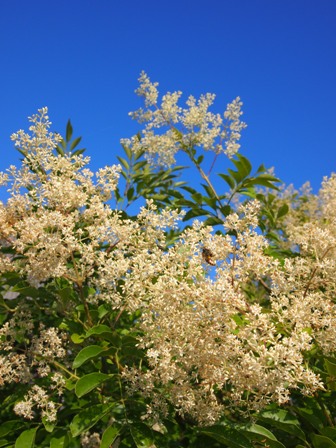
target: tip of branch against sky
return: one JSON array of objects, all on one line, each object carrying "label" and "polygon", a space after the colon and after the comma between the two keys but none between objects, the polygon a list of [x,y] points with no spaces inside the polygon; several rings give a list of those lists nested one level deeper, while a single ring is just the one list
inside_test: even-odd
[{"label": "tip of branch against sky", "polygon": [[323,177],[335,170],[334,131],[336,119],[336,90],[334,84],[336,77],[336,2],[332,0],[189,0],[164,2],[128,0],[122,2],[78,0],[52,2],[12,0],[1,4],[0,11],[0,41],[2,68],[0,75],[2,89],[0,139],[0,171],[20,160],[9,138],[14,131],[28,128],[27,117],[47,105],[54,130],[63,133],[69,117],[72,121],[76,135],[81,135],[91,157],[93,169],[116,162],[116,155],[120,153],[120,138],[129,137],[141,128],[128,117],[128,112],[139,108],[140,100],[134,93],[141,70],[145,70],[153,81],[158,81],[160,92],[183,90],[185,100],[191,93],[195,96],[208,92],[218,94],[213,111],[224,112],[227,103],[239,95],[244,103],[244,120],[248,125],[243,137],[241,152],[252,160],[255,167],[262,163],[274,167],[278,177],[298,187],[308,179],[316,191]]}]

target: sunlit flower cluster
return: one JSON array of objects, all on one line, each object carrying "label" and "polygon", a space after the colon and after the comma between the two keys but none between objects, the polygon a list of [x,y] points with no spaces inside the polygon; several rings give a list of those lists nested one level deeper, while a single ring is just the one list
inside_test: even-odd
[{"label": "sunlit flower cluster", "polygon": [[[292,208],[285,226],[286,245],[296,249],[295,255],[280,261],[269,253],[270,243],[257,226],[261,203],[252,200],[227,217],[219,233],[197,221],[182,231],[174,244],[167,244],[167,231],[179,226],[184,213],[168,209],[159,213],[153,201],[148,201],[135,219],[126,219],[106,203],[117,186],[119,168],[115,166],[102,169],[95,176],[87,167],[88,159],[81,156],[55,155],[54,150],[58,137],[50,132],[46,108],[32,118],[31,136],[21,131],[12,137],[25,156],[21,169],[12,167],[1,178],[8,183],[11,196],[6,204],[0,203],[0,238],[3,249],[0,258],[0,274],[17,273],[38,291],[49,282],[62,278],[78,295],[83,305],[102,303],[129,313],[138,312],[140,317],[134,321],[134,327],[141,335],[137,345],[146,352],[146,362],[141,366],[123,366],[122,373],[131,393],[142,393],[148,400],[148,415],[165,414],[170,402],[181,415],[189,415],[202,425],[216,422],[225,409],[236,408],[259,410],[268,403],[286,403],[294,389],[308,395],[323,387],[321,378],[306,361],[305,355],[317,347],[327,355],[336,351],[335,261],[336,249],[336,178],[325,179],[319,198],[312,197],[308,212],[301,207]],[[227,128],[222,118],[208,111],[215,97],[206,94],[197,101],[190,96],[186,111],[176,106],[181,92],[166,95],[158,108],[156,86],[143,73],[138,94],[144,95],[146,110],[136,112],[136,117],[147,123],[142,141],[132,140],[133,150],[145,149],[149,157],[159,157],[160,162],[171,163],[176,150],[201,144],[205,149],[234,154],[241,129],[239,99],[229,106],[223,117],[230,123]],[[53,360],[66,357],[64,340],[57,329],[41,325],[37,330],[26,310],[26,306],[18,309],[0,330],[0,385],[15,382],[27,383],[50,377],[50,390],[60,395],[64,386],[63,377],[56,375]],[[36,408],[50,422],[56,421],[56,406],[44,388],[34,384],[23,400],[16,404],[14,412],[28,419],[34,418]],[[4,280],[3,296],[6,301],[16,294]],[[154,130],[172,124],[166,133],[155,135]],[[24,340],[25,351],[17,351],[17,340]],[[174,127],[180,123],[186,131],[179,135]],[[74,305],[69,292],[66,305],[70,309]],[[95,436],[87,435],[87,447]],[[89,311],[86,324],[91,325]]]},{"label": "sunlit flower cluster", "polygon": [[[258,202],[252,202],[247,206],[242,208],[239,215],[230,215],[225,228],[236,233],[236,237],[216,235],[196,221],[193,228],[182,233],[180,242],[168,250],[162,259],[160,272],[156,269],[154,282],[152,276],[142,276],[141,283],[137,281],[139,271],[134,271],[135,276],[124,286],[132,298],[129,306],[143,309],[141,325],[144,335],[140,342],[142,347],[146,348],[150,369],[143,373],[131,368],[123,374],[131,382],[133,391],[140,390],[149,396],[155,395],[155,391],[164,387],[170,399],[181,413],[191,415],[200,423],[214,423],[226,408],[246,406],[250,409],[260,409],[270,402],[285,403],[289,400],[291,390],[299,388],[303,394],[311,394],[323,385],[318,375],[305,365],[304,354],[327,337],[329,349],[334,351],[334,342],[328,332],[335,332],[331,321],[336,318],[336,306],[322,294],[314,294],[314,307],[310,295],[305,294],[314,266],[305,267],[306,277],[302,277],[302,271],[293,273],[291,263],[282,267],[276,259],[264,254],[269,242],[255,230]],[[263,307],[253,301],[248,293],[257,281],[265,285]],[[214,268],[202,258],[202,250],[205,246],[211,252]],[[159,392],[156,401],[163,400]]]},{"label": "sunlit flower cluster", "polygon": [[55,422],[57,418],[57,410],[58,406],[54,402],[50,400],[48,395],[46,391],[42,388],[36,385],[35,384],[24,398],[24,400],[17,403],[14,408],[14,412],[18,415],[22,416],[27,419],[31,419],[34,418],[35,414],[34,408],[38,409],[41,413],[41,417],[46,419],[46,421],[51,422]]},{"label": "sunlit flower cluster", "polygon": [[183,92],[168,93],[162,97],[161,104],[158,104],[159,93],[157,89],[158,83],[152,83],[147,75],[143,71],[139,79],[140,86],[135,92],[144,99],[145,109],[141,108],[129,115],[145,125],[141,139],[137,136],[122,141],[134,151],[145,150],[146,156],[151,163],[169,166],[175,163],[175,154],[180,150],[187,151],[198,146],[207,151],[213,151],[217,154],[224,153],[230,158],[240,149],[239,142],[242,130],[247,126],[240,120],[242,103],[239,97],[229,104],[223,115],[213,113],[209,110],[215,99],[215,95],[209,93],[201,96],[197,101],[192,95],[187,99],[186,104],[187,108],[183,108],[177,104]]}]

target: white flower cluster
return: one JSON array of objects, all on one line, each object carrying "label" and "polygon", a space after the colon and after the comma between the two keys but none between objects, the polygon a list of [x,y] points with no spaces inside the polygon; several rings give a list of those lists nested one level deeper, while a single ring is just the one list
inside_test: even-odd
[{"label": "white flower cluster", "polygon": [[[29,384],[38,378],[42,378],[49,375],[52,383],[51,390],[56,390],[58,395],[62,395],[65,385],[64,377],[58,372],[52,373],[55,361],[64,358],[66,354],[64,347],[65,343],[64,338],[56,328],[51,327],[46,329],[41,325],[38,336],[33,334],[34,328],[33,319],[25,303],[16,309],[12,318],[4,324],[0,330],[0,350],[2,354],[0,357],[0,386],[13,383]],[[29,419],[33,418],[34,414],[33,407],[36,406],[42,410],[42,416],[46,416],[49,421],[54,421],[56,418],[56,412],[57,406],[50,398],[44,389],[35,384],[25,397],[24,401],[18,402],[14,409],[15,413]]]},{"label": "white flower cluster", "polygon": [[144,99],[145,107],[129,114],[145,126],[141,139],[137,136],[122,140],[123,144],[130,147],[135,152],[144,150],[149,161],[161,165],[169,166],[175,163],[175,154],[180,150],[186,151],[199,146],[208,151],[213,151],[217,154],[222,152],[231,158],[240,148],[239,143],[241,132],[246,126],[240,119],[242,102],[237,97],[232,103],[228,104],[227,108],[223,115],[213,113],[209,110],[215,99],[215,95],[209,93],[201,96],[198,101],[191,95],[186,102],[187,108],[179,107],[178,102],[182,94],[180,91],[166,94],[162,98],[161,105],[158,104],[159,93],[157,89],[158,83],[152,83],[147,75],[143,71],[139,79],[140,86],[135,92]]},{"label": "white flower cluster", "polygon": [[34,409],[35,407],[41,411],[41,417],[52,423],[57,421],[57,406],[54,402],[50,400],[46,391],[42,388],[36,385],[34,385],[25,397],[23,401],[17,403],[14,407],[14,412],[18,415],[22,416],[27,419],[33,419],[35,414]]},{"label": "white flower cluster", "polygon": [[[146,395],[155,397],[154,402],[163,408],[161,392],[156,395],[156,390],[163,388],[180,413],[192,415],[199,423],[208,424],[216,422],[225,408],[245,406],[249,409],[260,409],[270,402],[285,403],[289,400],[291,391],[299,388],[303,394],[311,394],[323,386],[320,377],[305,364],[304,354],[317,344],[324,349],[335,350],[335,326],[332,322],[336,317],[336,306],[327,295],[315,292],[315,286],[309,285],[314,266],[308,263],[303,272],[292,260],[287,260],[284,267],[275,259],[265,254],[269,242],[255,229],[259,206],[258,202],[251,202],[237,213],[229,216],[226,223],[226,230],[234,231],[236,237],[213,235],[210,228],[205,228],[195,221],[193,228],[185,231],[181,236],[181,241],[170,249],[155,268],[155,282],[151,270],[147,270],[150,275],[144,276],[138,269],[134,269],[125,283],[125,287],[131,309],[141,308],[143,312],[140,325],[143,332],[141,346],[146,348],[150,368],[145,373],[132,368],[125,370],[124,375],[131,384],[130,391],[140,390]],[[251,302],[248,292],[258,280],[263,283],[269,280],[264,293],[265,308]],[[333,290],[335,282],[332,272],[324,271]],[[201,255],[205,247],[211,254],[211,263]],[[213,276],[203,275],[208,268],[214,271]]]},{"label": "white flower cluster", "polygon": [[[10,168],[8,178],[12,194],[7,204],[0,204],[0,239],[11,254],[0,254],[0,273],[15,272],[35,285],[61,278],[77,292],[85,285],[89,293],[85,300],[93,303],[103,301],[120,310],[141,312],[141,317],[133,323],[142,333],[138,346],[146,350],[148,365],[147,370],[130,366],[122,370],[131,390],[151,398],[148,415],[166,411],[168,401],[182,414],[189,414],[202,424],[212,424],[227,408],[244,406],[248,409],[260,409],[269,402],[285,403],[294,389],[308,395],[323,387],[320,377],[306,362],[306,353],[315,348],[328,355],[336,351],[336,307],[335,303],[336,237],[336,178],[325,179],[319,198],[311,197],[307,210],[298,207],[290,212],[285,231],[288,244],[299,248],[297,255],[280,262],[269,254],[270,244],[257,228],[260,203],[252,201],[227,218],[221,235],[197,221],[182,232],[177,242],[167,248],[165,231],[176,226],[183,215],[171,209],[158,213],[152,201],[143,207],[136,220],[126,220],[106,203],[107,192],[114,191],[118,176],[118,167],[106,168],[98,173],[98,186],[92,181],[93,173],[85,167],[88,159],[53,155],[54,139],[47,131],[49,124],[43,109],[41,120],[35,118],[33,130],[38,137],[28,137],[21,131],[18,138],[29,156],[21,169]],[[31,337],[32,325],[29,318],[19,315],[3,325],[0,334],[2,355],[0,369],[1,383],[33,380],[32,370],[40,376],[51,375],[53,393],[62,391],[63,381],[48,370],[53,357],[66,357],[61,335],[53,328],[40,327],[38,337]],[[165,97],[163,107],[139,113],[142,118],[151,113],[148,134],[168,119],[173,125],[180,121],[187,130],[182,139],[175,137],[176,148],[188,144],[205,144],[216,151],[210,132],[222,126],[221,118],[207,112],[214,97],[205,95],[198,101],[189,98],[187,112],[177,108],[178,93]],[[16,405],[15,412],[31,419],[37,406],[49,421],[54,421],[56,404],[48,400],[46,391],[35,384],[23,401]],[[157,103],[156,86],[143,74],[140,93],[145,95],[146,108]],[[14,343],[20,330],[30,342],[29,358],[20,358]],[[239,127],[240,102],[228,108],[227,117]],[[174,129],[170,128],[164,138],[175,135]],[[28,193],[20,193],[21,187],[29,187]]]}]

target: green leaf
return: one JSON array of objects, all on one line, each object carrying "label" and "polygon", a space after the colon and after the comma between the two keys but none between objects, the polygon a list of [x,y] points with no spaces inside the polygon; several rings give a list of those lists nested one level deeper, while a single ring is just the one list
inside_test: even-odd
[{"label": "green leaf", "polygon": [[221,206],[220,211],[225,217],[229,215],[232,211],[232,209],[230,205],[226,205],[222,207]]},{"label": "green leaf", "polygon": [[225,180],[231,189],[234,189],[236,185],[236,183],[234,179],[228,175],[226,174],[219,174],[219,176]]},{"label": "green leaf", "polygon": [[252,168],[252,166],[248,159],[242,155],[238,153],[236,155],[238,159],[239,160],[232,159],[232,161],[238,170],[239,173],[242,178],[244,178],[248,176],[251,172]]},{"label": "green leaf", "polygon": [[22,287],[14,286],[12,289],[13,292],[15,292],[19,293],[24,296],[28,297],[37,298],[39,297],[41,293],[35,288],[33,287]]},{"label": "green leaf", "polygon": [[336,363],[334,361],[336,360],[330,361],[329,359],[325,358],[324,361],[325,367],[329,375],[336,377]]},{"label": "green leaf", "polygon": [[129,202],[131,202],[134,197],[134,191],[135,191],[133,187],[131,187],[127,190],[127,194],[126,195]]},{"label": "green leaf", "polygon": [[223,224],[223,220],[219,219],[221,218],[213,217],[209,217],[204,221],[204,225],[214,226],[215,225],[221,225]]},{"label": "green leaf", "polygon": [[50,433],[54,431],[56,422],[53,423],[49,421],[48,420],[46,417],[43,417],[42,420],[43,425],[47,432],[51,432]]},{"label": "green leaf", "polygon": [[283,204],[278,210],[277,214],[277,218],[280,218],[284,216],[288,213],[289,209],[288,205],[287,204]]},{"label": "green leaf", "polygon": [[330,438],[316,434],[311,434],[311,437],[313,445],[314,448],[336,448],[336,443],[333,442]]},{"label": "green leaf", "polygon": [[238,185],[244,178],[244,176],[242,176],[242,174],[237,171],[231,170],[233,169],[228,168],[228,172],[230,173],[232,177]]},{"label": "green leaf", "polygon": [[272,182],[272,181],[263,178],[264,175],[253,178],[251,178],[246,180],[245,185],[244,183],[245,188],[251,187],[253,185],[258,185],[266,187],[271,189],[278,190],[278,187],[275,186]]},{"label": "green leaf", "polygon": [[328,437],[335,442],[336,442],[336,428],[332,427],[326,427],[321,430],[321,434]]},{"label": "green leaf", "polygon": [[133,169],[134,171],[138,171],[145,166],[148,162],[146,161],[140,161],[138,162],[133,165]]},{"label": "green leaf", "polygon": [[200,205],[201,205],[203,201],[201,200],[203,199],[201,194],[199,193],[195,193],[191,195],[192,200],[196,203]]},{"label": "green leaf", "polygon": [[104,432],[101,439],[100,448],[110,448],[113,443],[114,443],[119,434],[121,430],[122,429],[113,426],[109,426]]},{"label": "green leaf", "polygon": [[197,207],[197,208],[195,207],[188,211],[183,218],[184,223],[186,221],[187,221],[192,218],[200,216],[207,215],[208,213],[207,211],[201,208]]},{"label": "green leaf", "polygon": [[11,444],[8,440],[2,439],[0,441],[0,447],[2,447],[13,448],[12,442]]},{"label": "green leaf", "polygon": [[15,442],[15,448],[32,448],[34,445],[36,434],[38,427],[35,428],[26,430],[27,431],[22,432]]},{"label": "green leaf", "polygon": [[62,156],[66,155],[65,154],[64,149],[59,146],[58,146],[55,148],[57,153]]},{"label": "green leaf", "polygon": [[85,148],[83,149],[79,149],[73,152],[72,155],[73,156],[77,156],[85,152]]},{"label": "green leaf", "polygon": [[113,334],[112,328],[108,326],[103,324],[99,324],[89,329],[86,333],[86,338],[91,336],[94,335],[101,335],[106,333],[111,334]]},{"label": "green leaf", "polygon": [[71,336],[71,340],[76,344],[80,344],[85,340],[85,336],[83,334],[73,333]]},{"label": "green leaf", "polygon": [[132,157],[132,153],[131,149],[127,146],[126,145],[122,145],[122,147],[128,158],[129,159],[133,158]]},{"label": "green leaf", "polygon": [[301,440],[306,441],[306,437],[304,433],[299,426],[299,421],[291,414],[285,410],[279,409],[281,410],[272,410],[263,412],[258,416],[258,420],[269,424],[270,426],[275,427],[295,436]]},{"label": "green leaf", "polygon": [[91,405],[86,409],[85,409],[75,416],[70,424],[70,428],[72,436],[75,437],[90,429],[92,427],[110,411],[116,404],[106,404],[104,405],[100,404],[97,405]]},{"label": "green leaf", "polygon": [[97,372],[95,373],[91,373],[84,376],[78,380],[76,384],[75,391],[76,395],[80,398],[94,389],[100,384],[109,378],[109,375],[103,373]]},{"label": "green leaf", "polygon": [[[206,192],[209,198],[215,198],[215,194],[213,190],[209,185],[205,184],[201,183],[203,184],[201,184],[204,189]],[[198,192],[197,194],[199,194]]]},{"label": "green leaf", "polygon": [[25,158],[27,156],[28,152],[25,150],[20,149],[22,148],[16,148],[18,152],[20,152]]},{"label": "green leaf", "polygon": [[224,444],[232,448],[254,448],[248,438],[241,434],[241,432],[235,429],[219,425],[215,425],[210,427],[200,429],[200,432],[214,439],[219,442]]},{"label": "green leaf", "polygon": [[[255,424],[251,424],[240,429],[252,442],[256,440],[260,441],[265,442],[267,441],[267,445],[271,448],[287,448],[280,442],[279,442],[272,432],[265,428],[259,425]],[[239,427],[236,428],[239,429]]]},{"label": "green leaf", "polygon": [[50,448],[66,448],[68,445],[68,438],[67,434],[63,434],[61,435],[57,435],[53,436],[50,440]]},{"label": "green leaf", "polygon": [[98,315],[99,319],[102,319],[109,311],[104,304],[103,304],[98,307]]},{"label": "green leaf", "polygon": [[296,408],[296,412],[297,412],[307,421],[316,429],[319,431],[324,427],[323,423],[320,418],[315,415],[314,412],[315,410],[307,407],[305,408]]},{"label": "green leaf", "polygon": [[66,130],[66,141],[69,142],[71,140],[73,132],[73,127],[72,127],[70,119],[69,119],[67,123]]},{"label": "green leaf", "polygon": [[137,424],[133,424],[130,428],[130,431],[134,442],[137,448],[151,448],[154,444],[154,442],[152,432],[145,424],[141,423],[135,423]]},{"label": "green leaf", "polygon": [[98,356],[102,353],[106,351],[106,348],[104,348],[100,346],[95,345],[91,345],[82,349],[78,354],[74,360],[72,368],[76,369],[89,360],[94,358]]},{"label": "green leaf", "polygon": [[126,159],[123,158],[119,156],[117,156],[117,158],[123,167],[127,170],[131,169],[130,168],[129,164]]},{"label": "green leaf", "polygon": [[0,425],[0,438],[5,436],[10,433],[18,429],[19,428],[24,426],[24,422],[16,420],[12,420],[14,421],[8,421]]},{"label": "green leaf", "polygon": [[70,146],[70,151],[73,151],[74,150],[77,145],[78,147],[78,145],[82,139],[82,137],[76,137],[78,138],[74,139]]},{"label": "green leaf", "polygon": [[266,171],[266,167],[262,164],[258,167],[257,173],[264,173]]},{"label": "green leaf", "polygon": [[183,188],[182,186],[183,190],[187,191],[192,194],[196,193],[196,190],[194,188],[187,186],[183,186]]}]

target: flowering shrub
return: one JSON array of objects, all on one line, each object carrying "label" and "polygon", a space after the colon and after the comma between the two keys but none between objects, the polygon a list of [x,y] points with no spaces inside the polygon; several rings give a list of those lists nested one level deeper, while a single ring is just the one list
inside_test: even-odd
[{"label": "flowering shrub", "polygon": [[[11,137],[24,158],[20,167],[12,166],[0,176],[1,185],[8,185],[9,199],[0,203],[0,320],[0,392],[2,401],[0,435],[1,446],[30,447],[164,447],[191,446],[270,447],[313,446],[334,446],[336,329],[335,281],[336,239],[336,176],[324,179],[320,194],[300,193],[277,188],[278,180],[261,165],[254,175],[249,161],[238,153],[240,134],[245,125],[240,119],[242,103],[239,98],[229,104],[223,117],[209,111],[215,96],[189,97],[186,110],[177,105],[182,92],[167,93],[158,106],[158,87],[143,72],[137,93],[144,98],[145,108],[130,114],[145,126],[142,134],[122,142],[125,154],[118,164],[92,172],[82,149],[76,149],[81,139],[72,139],[72,126],[68,122],[65,139],[51,132],[46,107],[31,118],[30,133],[19,131]],[[203,183],[200,192],[181,178],[185,168],[173,166],[179,151],[188,156]],[[225,157],[235,166],[217,177],[228,185],[228,191],[221,195],[210,176],[218,157]],[[134,216],[126,213],[143,197],[147,201]]]}]

